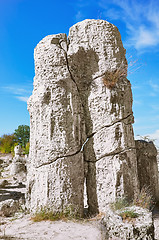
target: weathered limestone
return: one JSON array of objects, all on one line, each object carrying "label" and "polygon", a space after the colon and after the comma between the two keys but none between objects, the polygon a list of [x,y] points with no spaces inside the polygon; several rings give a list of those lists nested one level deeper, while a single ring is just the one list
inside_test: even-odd
[{"label": "weathered limestone", "polygon": [[63,45],[67,47],[67,39],[65,34],[48,36],[39,43],[35,50],[35,69],[36,75],[34,81],[34,91],[29,101],[28,106],[31,118],[31,123],[30,156],[31,162],[29,167],[28,165],[28,198],[31,197],[31,209],[35,209],[42,206],[51,206],[55,208],[55,211],[65,209],[68,205],[78,208],[77,210],[82,216],[83,212],[83,196],[84,174],[84,164],[83,155],[80,151],[83,141],[84,124],[83,123],[82,109],[76,84],[75,84],[70,75],[65,51],[62,47]]},{"label": "weathered limestone", "polygon": [[[107,239],[120,240],[128,240],[126,239],[133,240],[154,240],[154,226],[152,218],[152,213],[147,210],[148,209],[143,209],[139,207],[131,206],[133,207],[128,207],[123,210],[119,210],[115,212],[108,208],[105,210],[106,214],[102,219],[101,223],[101,227],[103,238],[101,239],[105,240]],[[132,211],[137,214],[139,214],[137,218],[128,219],[124,221],[123,221],[121,216],[118,214],[126,210],[128,211]]]},{"label": "weathered limestone", "polygon": [[158,173],[157,154],[157,150],[153,142],[148,142],[141,140],[136,140],[135,142],[136,148],[137,160],[138,178],[139,176],[140,191],[143,187],[144,188],[148,189],[149,193],[150,191],[152,195],[154,199],[154,200],[159,201],[159,194]]},{"label": "weathered limestone", "polygon": [[[86,177],[86,183],[89,212],[95,213],[104,209],[105,205],[122,195],[132,198],[138,191],[138,187],[136,153],[132,125],[133,121],[132,104],[132,95],[130,82],[126,79],[127,67],[127,62],[125,58],[125,50],[122,44],[120,34],[118,30],[114,25],[102,20],[86,20],[77,24],[70,28],[68,39],[65,34],[50,35],[44,38],[37,46],[35,50],[35,68],[34,89],[33,93],[28,102],[28,108],[30,113],[31,125],[30,148],[30,163],[28,167],[27,196],[28,205],[32,211],[42,206],[50,206],[59,211],[63,210],[69,205],[75,207],[79,215],[83,215],[84,181]],[[111,88],[104,85],[103,80],[108,73],[117,76],[116,81]]]},{"label": "weathered limestone", "polygon": [[[89,139],[84,147],[84,157],[86,168],[86,175],[88,203],[91,212],[98,209],[102,210],[105,204],[115,200],[117,196],[127,195],[128,198],[131,198],[137,190],[136,157],[135,146],[132,127],[133,120],[132,105],[132,95],[130,82],[126,79],[127,67],[127,62],[125,58],[125,53],[118,30],[115,26],[105,21],[90,20],[86,20],[71,27],[69,33],[68,62],[71,74],[78,87],[84,111],[86,134]],[[117,84],[111,89],[107,88],[103,83],[102,79],[105,73],[121,68],[120,74]]]}]

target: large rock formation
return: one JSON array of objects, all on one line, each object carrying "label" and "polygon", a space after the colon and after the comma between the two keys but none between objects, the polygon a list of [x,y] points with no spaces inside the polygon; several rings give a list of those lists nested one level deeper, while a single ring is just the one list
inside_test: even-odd
[{"label": "large rock formation", "polygon": [[89,212],[95,213],[104,209],[106,204],[115,200],[115,198],[123,195],[132,198],[138,191],[136,152],[132,126],[133,121],[131,83],[126,79],[127,71],[127,62],[125,58],[125,50],[123,47],[119,31],[114,25],[102,20],[86,20],[77,24],[70,28],[68,40],[66,34],[51,35],[44,38],[37,46],[35,50],[35,69],[34,88],[33,93],[28,102],[28,108],[30,113],[31,125],[30,152],[30,163],[28,167],[27,196],[27,201],[30,209],[34,210],[39,207],[44,206],[49,206],[54,207],[55,211],[61,211],[69,206],[74,207],[81,216],[83,212],[84,184],[86,179],[86,184]]}]

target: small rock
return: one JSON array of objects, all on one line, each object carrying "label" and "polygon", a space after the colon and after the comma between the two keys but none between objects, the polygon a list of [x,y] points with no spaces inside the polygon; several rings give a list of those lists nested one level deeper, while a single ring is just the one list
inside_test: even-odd
[{"label": "small rock", "polygon": [[5,186],[9,184],[10,183],[6,180],[1,180],[0,183],[0,188],[4,188]]},{"label": "small rock", "polygon": [[19,201],[15,201],[11,199],[10,199],[0,202],[0,215],[2,216],[9,217],[13,215],[14,213],[18,211],[20,206]]}]

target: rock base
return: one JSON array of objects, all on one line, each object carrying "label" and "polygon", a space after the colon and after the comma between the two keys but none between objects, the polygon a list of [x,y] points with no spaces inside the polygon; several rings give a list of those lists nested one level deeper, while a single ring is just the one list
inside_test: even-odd
[{"label": "rock base", "polygon": [[139,215],[138,216],[138,217],[128,221],[128,220],[123,221],[121,216],[117,215],[119,214],[119,210],[115,212],[114,212],[109,208],[105,209],[106,215],[102,218],[101,222],[102,234],[103,237],[102,240],[111,239],[116,240],[114,239],[123,240],[147,240],[154,239],[154,225],[152,219],[152,213],[150,212],[146,209],[141,209],[143,208],[132,206],[134,207],[129,207],[125,209],[128,210],[132,210]]}]

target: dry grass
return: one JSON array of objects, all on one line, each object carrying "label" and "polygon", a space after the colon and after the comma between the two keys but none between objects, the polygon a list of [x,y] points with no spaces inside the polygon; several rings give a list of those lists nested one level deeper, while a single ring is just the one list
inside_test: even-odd
[{"label": "dry grass", "polygon": [[104,84],[107,88],[112,89],[116,84],[120,78],[127,75],[127,73],[125,69],[121,67],[120,67],[117,69],[112,71],[110,70],[107,71],[102,78],[102,80]]},{"label": "dry grass", "polygon": [[133,210],[125,210],[119,214],[122,218],[123,222],[124,221],[126,220],[130,222],[133,218],[136,218],[140,215],[138,214]]},{"label": "dry grass", "polygon": [[129,205],[128,201],[124,198],[117,198],[115,202],[111,204],[111,208],[115,211],[122,209],[129,206]]},{"label": "dry grass", "polygon": [[147,187],[143,187],[140,192],[138,196],[137,195],[133,201],[133,204],[140,207],[150,209],[148,210],[152,210],[155,204],[154,200],[153,199],[152,194],[149,188]]},{"label": "dry grass", "polygon": [[77,215],[77,211],[71,207],[66,208],[63,212],[57,212],[56,210],[56,212],[51,209],[44,207],[45,208],[41,208],[41,210],[37,210],[35,214],[31,217],[31,220],[35,221],[33,222],[48,221],[52,221],[65,220],[80,219],[78,213]]},{"label": "dry grass", "polygon": [[92,218],[89,218],[88,221],[96,221],[101,220],[104,215],[105,217],[105,213],[101,212],[99,214]]}]

